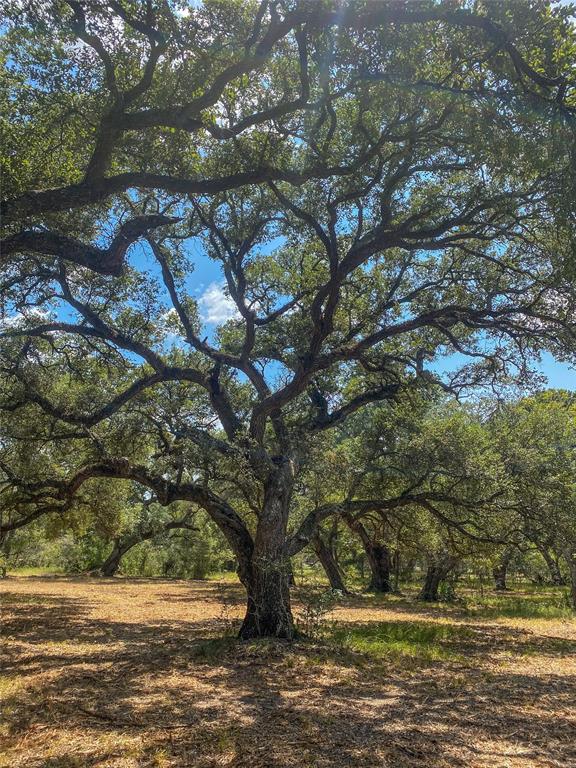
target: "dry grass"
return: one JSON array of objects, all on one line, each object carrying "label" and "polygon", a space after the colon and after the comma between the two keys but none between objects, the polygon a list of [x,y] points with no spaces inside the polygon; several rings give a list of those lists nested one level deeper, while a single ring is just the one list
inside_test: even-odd
[{"label": "dry grass", "polygon": [[353,768],[378,766],[382,768],[543,768],[576,766],[576,623],[570,618],[489,617],[456,608],[425,608],[399,599],[352,598],[333,612],[335,623],[320,641],[301,641],[291,646],[271,642],[241,643],[222,636],[243,612],[242,592],[232,584],[54,578],[10,578],[3,582],[3,755],[0,765],[12,768],[139,768],[148,767]]}]

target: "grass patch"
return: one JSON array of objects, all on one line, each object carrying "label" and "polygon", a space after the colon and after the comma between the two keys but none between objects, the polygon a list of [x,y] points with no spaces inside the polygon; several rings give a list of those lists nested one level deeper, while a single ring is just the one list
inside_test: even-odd
[{"label": "grass patch", "polygon": [[206,575],[205,581],[212,581],[221,582],[241,584],[235,571],[214,571]]},{"label": "grass patch", "polygon": [[468,602],[465,609],[466,615],[488,618],[499,618],[554,619],[576,619],[574,612],[570,607],[566,597],[563,593],[543,595],[537,593],[528,595],[501,595],[487,596],[476,602]]},{"label": "grass patch", "polygon": [[461,653],[452,644],[468,640],[472,635],[471,631],[464,627],[443,624],[423,622],[380,622],[367,624],[358,624],[351,626],[337,626],[333,629],[331,639],[338,644],[350,650],[365,653],[374,658],[403,660],[408,659],[423,661],[456,660],[461,659]]},{"label": "grass patch", "polygon": [[42,577],[46,576],[47,577],[57,575],[62,575],[65,573],[64,569],[56,567],[20,567],[16,568],[8,568],[7,576],[22,577],[37,576]]},{"label": "grass patch", "polygon": [[8,696],[12,695],[21,689],[23,686],[22,680],[16,676],[5,674],[0,679],[0,697],[4,702]]},{"label": "grass patch", "polygon": [[203,640],[195,646],[193,653],[195,659],[209,663],[219,662],[236,646],[237,642],[236,638],[230,637],[211,638]]}]

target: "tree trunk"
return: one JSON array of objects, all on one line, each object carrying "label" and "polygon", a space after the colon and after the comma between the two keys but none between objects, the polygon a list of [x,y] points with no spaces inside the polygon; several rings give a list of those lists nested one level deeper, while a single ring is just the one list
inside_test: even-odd
[{"label": "tree trunk", "polygon": [[245,584],[247,591],[247,608],[245,617],[239,632],[240,639],[248,639],[266,637],[293,639],[296,634],[290,601],[290,585],[291,567],[290,560],[286,552],[286,534],[291,488],[291,479],[288,468],[282,466],[265,484],[263,508],[257,526],[254,541],[254,548]]},{"label": "tree trunk", "polygon": [[287,562],[288,574],[288,581],[289,587],[294,587],[297,585],[296,584],[292,562],[289,558]]},{"label": "tree trunk", "polygon": [[242,640],[264,637],[273,637],[285,639],[293,639],[296,635],[290,604],[290,577],[289,560],[278,557],[270,558],[260,555],[255,555],[251,564],[251,577],[247,587],[247,605],[246,614],[239,632],[239,636]]},{"label": "tree trunk", "polygon": [[103,577],[113,577],[116,573],[119,567],[121,559],[127,550],[121,547],[119,540],[116,540],[112,551],[110,554],[97,570]]},{"label": "tree trunk", "polygon": [[401,581],[407,582],[411,582],[414,578],[414,574],[416,563],[416,558],[411,557],[404,563],[400,571],[400,577]]},{"label": "tree trunk", "polygon": [[551,583],[555,586],[563,586],[567,583],[560,570],[560,567],[557,561],[550,553],[547,547],[542,545],[537,544],[538,551],[539,551],[545,561],[549,571]]},{"label": "tree trunk", "polygon": [[114,546],[111,553],[101,565],[91,570],[91,574],[100,575],[104,577],[113,577],[117,572],[122,558],[127,552],[138,544],[146,540],[153,538],[155,531],[147,531],[143,533],[130,535],[123,538],[119,538],[114,541]]},{"label": "tree trunk", "polygon": [[512,547],[507,547],[502,554],[498,563],[493,567],[492,571],[495,583],[495,589],[498,591],[508,591],[508,589],[506,581],[509,564],[512,558],[513,552]]},{"label": "tree trunk", "polygon": [[151,528],[145,531],[140,530],[124,536],[115,540],[113,550],[103,563],[90,571],[95,575],[99,574],[106,577],[113,577],[116,573],[119,567],[122,557],[131,549],[138,544],[151,539],[160,534],[176,529],[197,530],[185,519],[181,520],[171,521],[158,528]]},{"label": "tree trunk", "polygon": [[398,549],[396,549],[392,557],[393,573],[393,591],[398,594],[400,590],[400,582],[401,560],[400,553]]},{"label": "tree trunk", "polygon": [[425,580],[417,599],[429,602],[434,602],[438,601],[438,590],[441,584],[456,564],[456,559],[450,556],[443,556],[430,561],[427,568]]},{"label": "tree trunk", "polygon": [[312,544],[316,555],[324,570],[329,581],[331,588],[346,594],[348,593],[340,570],[330,548],[325,542],[318,531],[312,540]]},{"label": "tree trunk", "polygon": [[391,559],[389,550],[385,545],[373,542],[366,547],[366,552],[371,572],[371,578],[367,590],[382,593],[388,593],[392,592],[391,576]]},{"label": "tree trunk", "polygon": [[507,565],[500,563],[493,567],[492,571],[495,584],[495,591],[509,591],[506,583],[507,571]]},{"label": "tree trunk", "polygon": [[568,564],[570,576],[570,596],[571,606],[574,611],[576,611],[576,548],[567,550],[565,556]]},{"label": "tree trunk", "polygon": [[370,569],[371,576],[367,591],[386,593],[392,592],[391,575],[391,562],[390,551],[384,544],[378,543],[373,541],[369,533],[361,521],[353,518],[347,514],[344,518],[352,531],[358,535],[364,548]]}]

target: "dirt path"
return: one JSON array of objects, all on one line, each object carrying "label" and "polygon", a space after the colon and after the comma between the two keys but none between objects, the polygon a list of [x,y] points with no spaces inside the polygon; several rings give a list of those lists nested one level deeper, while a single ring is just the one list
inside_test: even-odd
[{"label": "dirt path", "polygon": [[[360,597],[334,612],[337,625],[331,639],[288,646],[271,642],[241,644],[221,636],[243,612],[242,593],[233,585],[195,582],[10,578],[3,582],[2,684],[4,753],[0,765],[12,768],[141,768],[145,767],[350,768],[380,766],[384,768],[576,768],[576,622],[568,620],[501,619],[481,620],[438,608],[423,610],[406,602],[370,603]],[[347,639],[341,648],[334,638]]]}]

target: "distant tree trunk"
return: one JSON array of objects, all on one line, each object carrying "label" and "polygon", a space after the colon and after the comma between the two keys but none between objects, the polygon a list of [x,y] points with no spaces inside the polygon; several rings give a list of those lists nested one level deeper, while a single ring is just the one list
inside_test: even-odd
[{"label": "distant tree trunk", "polygon": [[430,602],[434,602],[438,601],[438,590],[441,584],[457,564],[457,558],[446,554],[434,558],[428,564],[424,583],[418,596],[419,600]]},{"label": "distant tree trunk", "polygon": [[537,548],[545,561],[549,571],[551,583],[556,586],[563,586],[566,584],[566,580],[562,575],[558,561],[552,556],[549,550],[546,546],[537,543]]},{"label": "distant tree trunk", "polygon": [[288,582],[290,587],[294,587],[296,584],[294,573],[294,570],[292,564],[292,562],[289,558],[287,563],[288,575]]},{"label": "distant tree trunk", "polygon": [[493,567],[492,571],[494,579],[496,591],[508,591],[506,580],[507,574],[507,565],[501,562]]},{"label": "distant tree trunk", "polygon": [[412,557],[407,560],[403,565],[400,571],[400,576],[402,581],[409,582],[413,581],[416,563],[416,559]]},{"label": "distant tree trunk", "polygon": [[572,609],[576,612],[576,547],[568,548],[565,552],[565,556],[568,565],[570,577],[570,598]]},{"label": "distant tree trunk", "polygon": [[154,534],[148,531],[140,535],[133,535],[123,538],[118,538],[114,541],[114,545],[111,552],[104,562],[93,571],[95,573],[105,577],[112,577],[117,573],[123,556],[132,548],[143,541],[152,538]]},{"label": "distant tree trunk", "polygon": [[311,542],[315,553],[325,572],[332,589],[340,591],[344,593],[348,593],[347,589],[340,570],[330,547],[325,542],[320,532],[316,532]]},{"label": "distant tree trunk", "polygon": [[0,578],[5,578],[7,575],[7,567],[5,563],[8,559],[11,553],[11,541],[12,537],[11,532],[7,532],[6,534],[0,535],[0,560],[4,560],[4,562],[0,562]]},{"label": "distant tree trunk", "polygon": [[389,549],[383,544],[375,542],[371,542],[366,548],[366,552],[371,571],[371,578],[367,590],[382,593],[388,593],[392,592],[391,576],[391,558]]},{"label": "distant tree trunk", "polygon": [[118,570],[122,556],[128,550],[123,550],[118,539],[114,543],[113,550],[103,563],[97,569],[100,574],[105,577],[113,577]]},{"label": "distant tree trunk", "polygon": [[401,560],[400,553],[398,549],[396,549],[392,558],[393,562],[394,583],[393,588],[394,592],[399,592],[400,577],[401,567]]},{"label": "distant tree trunk", "polygon": [[498,563],[493,567],[492,571],[495,583],[495,589],[498,591],[508,591],[507,578],[508,569],[513,553],[512,547],[506,547],[502,554]]},{"label": "distant tree trunk", "polygon": [[346,515],[344,518],[352,531],[358,535],[362,543],[366,556],[370,570],[370,580],[367,590],[382,593],[388,593],[392,592],[391,576],[391,560],[390,551],[387,546],[382,543],[373,540],[368,531],[360,520],[356,519],[350,515]]},{"label": "distant tree trunk", "polygon": [[127,552],[138,544],[144,541],[149,540],[160,534],[171,530],[183,528],[189,530],[198,530],[185,519],[171,521],[157,528],[151,528],[143,531],[141,530],[132,532],[122,537],[115,539],[113,548],[110,554],[102,564],[90,570],[95,575],[100,575],[106,577],[113,577],[118,571],[122,558]]}]

